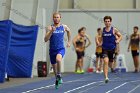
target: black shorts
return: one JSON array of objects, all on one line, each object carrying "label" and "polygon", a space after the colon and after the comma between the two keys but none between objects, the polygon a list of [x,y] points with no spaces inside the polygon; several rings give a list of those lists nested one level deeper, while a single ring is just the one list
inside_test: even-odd
[{"label": "black shorts", "polygon": [[97,52],[95,53],[96,57],[97,58],[103,58],[102,53]]},{"label": "black shorts", "polygon": [[80,58],[84,57],[85,53],[83,50],[82,52],[76,51],[77,57],[77,59],[82,59]]},{"label": "black shorts", "polygon": [[139,56],[139,51],[137,50],[133,50],[131,51],[133,58],[135,56]]},{"label": "black shorts", "polygon": [[109,62],[113,62],[115,54],[115,49],[111,50],[106,50],[102,49],[102,52],[103,58],[108,57],[109,58]]}]

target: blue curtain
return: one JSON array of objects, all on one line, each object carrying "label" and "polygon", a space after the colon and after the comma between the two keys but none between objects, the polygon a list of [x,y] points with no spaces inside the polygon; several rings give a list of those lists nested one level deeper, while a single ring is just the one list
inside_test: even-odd
[{"label": "blue curtain", "polygon": [[10,41],[10,37],[12,29],[11,21],[10,20],[6,20],[4,21],[0,21],[0,82],[4,82],[6,69],[7,65],[8,56]]},{"label": "blue curtain", "polygon": [[[32,71],[32,67],[34,55],[34,53],[36,42],[38,30],[38,26],[37,25],[33,26],[25,26],[16,24],[9,20],[9,22],[8,20],[10,26],[7,27],[7,33],[8,33],[10,38],[5,41],[3,41],[7,43],[5,44],[8,48],[7,47],[7,51],[5,51],[7,54],[7,59],[5,59],[5,63],[3,60],[3,62],[6,66],[5,65],[6,69],[5,67],[8,76],[15,77],[31,77]],[[1,37],[0,35],[0,42],[2,38]],[[5,33],[6,33],[6,31],[2,31]],[[3,28],[6,29],[6,27]],[[0,34],[2,34],[1,31]],[[8,36],[3,36],[6,37]]]}]

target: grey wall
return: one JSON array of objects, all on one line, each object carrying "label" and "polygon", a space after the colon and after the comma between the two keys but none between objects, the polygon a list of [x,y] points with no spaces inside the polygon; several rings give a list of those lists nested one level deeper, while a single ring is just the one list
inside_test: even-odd
[{"label": "grey wall", "polygon": [[59,0],[60,2],[60,9],[69,9],[76,8],[80,7],[86,9],[136,9],[134,8],[140,9],[140,1],[138,0]]},{"label": "grey wall", "polygon": [[[86,50],[86,55],[87,53],[90,57],[94,52],[95,54],[95,41],[96,29],[99,27],[104,27],[104,23],[101,21],[100,21],[105,15],[109,15],[112,16],[113,20],[112,24],[120,30],[120,31],[123,35],[123,39],[120,44],[120,53],[125,55],[126,64],[128,68],[128,71],[132,71],[134,67],[133,65],[133,61],[130,53],[127,52],[128,42],[126,36],[128,36],[132,33],[133,29],[133,25],[134,27],[136,25],[140,27],[140,20],[139,22],[140,16],[140,11],[131,12],[129,11],[115,11],[117,12],[109,11],[100,11],[102,12],[94,11],[87,12],[82,11],[78,11],[74,12],[70,11],[61,11],[62,15],[62,22],[68,25],[71,28],[72,36],[73,39],[76,34],[77,36],[77,31],[80,27],[85,26],[87,29],[87,34],[89,35],[92,42],[92,45],[88,48]],[[73,50],[73,46],[69,49],[67,49],[67,50],[64,62],[64,68],[66,72],[74,71],[75,64],[76,58],[76,54]],[[89,58],[85,57],[84,65],[86,66],[87,62],[88,64],[88,59]]]}]

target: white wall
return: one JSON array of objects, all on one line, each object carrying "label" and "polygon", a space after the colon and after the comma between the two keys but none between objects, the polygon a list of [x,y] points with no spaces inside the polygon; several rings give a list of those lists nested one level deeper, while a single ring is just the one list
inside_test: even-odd
[{"label": "white wall", "polygon": [[3,20],[4,13],[4,9],[3,2],[4,1],[0,0],[0,10],[1,12],[0,19]]},{"label": "white wall", "polygon": [[133,9],[134,7],[134,0],[74,0],[76,1],[78,6],[81,6],[79,7],[86,9],[84,8],[89,9]]},{"label": "white wall", "polygon": [[84,9],[134,9],[136,8],[136,4],[137,4],[137,8],[140,8],[139,4],[140,6],[139,0],[60,0],[60,9],[72,9],[73,7],[77,8],[80,7]]},{"label": "white wall", "polygon": [[[128,44],[128,40],[126,40],[126,35],[128,35],[128,36],[132,33],[133,27],[134,26],[136,25],[140,27],[140,20],[139,22],[140,16],[140,12],[132,12],[126,11],[118,12],[120,11],[114,12],[110,11],[106,11],[96,12],[98,11],[84,12],[80,11],[74,12],[70,11],[72,12],[61,11],[62,15],[62,22],[68,25],[71,29],[72,35],[72,39],[77,33],[77,31],[80,27],[85,26],[87,29],[87,34],[90,35],[90,38],[92,42],[92,45],[87,49],[86,50],[86,54],[91,55],[93,53],[95,53],[95,40],[96,30],[98,27],[102,27],[105,25],[99,20],[102,18],[106,15],[108,15],[112,16],[113,20],[112,24],[118,28],[121,32],[123,35],[123,39],[120,44],[120,53],[125,55],[126,62],[127,68],[128,66],[128,71],[133,71],[134,66],[133,65],[133,61],[131,55],[131,53],[128,53],[127,50]],[[68,48],[66,53],[65,60],[65,65],[64,65],[66,73],[67,72],[74,71],[75,64],[76,58],[76,54],[71,47],[69,50]],[[87,62],[87,57],[85,57],[85,61],[84,64],[88,63]]]},{"label": "white wall", "polygon": [[36,14],[34,10],[35,9],[39,6],[35,6],[34,8],[34,4],[37,3],[35,1],[37,0],[12,0],[11,8],[10,15],[10,19],[14,21],[15,23],[27,25],[34,25],[36,20],[37,19],[33,19],[36,17]]},{"label": "white wall", "polygon": [[10,10],[8,8],[12,7],[11,6],[11,0],[0,0],[0,9],[1,13],[0,16],[0,20],[4,20],[9,19],[10,14]]}]

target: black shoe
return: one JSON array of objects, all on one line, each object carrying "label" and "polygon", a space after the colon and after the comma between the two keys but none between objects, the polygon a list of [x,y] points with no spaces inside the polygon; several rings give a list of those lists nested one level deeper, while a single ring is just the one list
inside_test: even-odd
[{"label": "black shoe", "polygon": [[138,71],[139,70],[135,69],[134,73],[138,73]]},{"label": "black shoe", "polygon": [[4,79],[7,81],[10,81],[9,77],[8,77]]},{"label": "black shoe", "polygon": [[116,72],[112,67],[111,69],[111,73],[116,73]]}]

